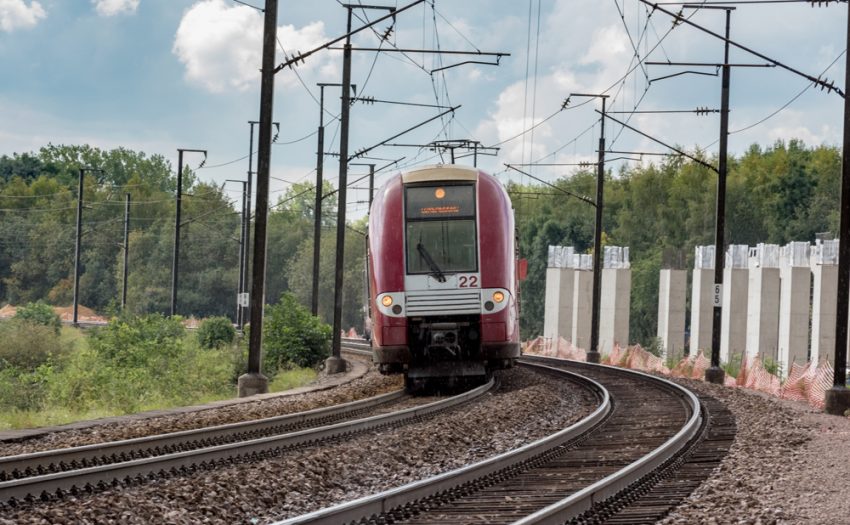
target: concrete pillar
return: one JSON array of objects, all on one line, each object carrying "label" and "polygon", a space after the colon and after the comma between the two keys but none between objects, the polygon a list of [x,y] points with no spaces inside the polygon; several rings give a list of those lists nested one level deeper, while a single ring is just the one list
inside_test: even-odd
[{"label": "concrete pillar", "polygon": [[747,338],[746,351],[749,358],[757,355],[777,359],[779,323],[780,287],[780,268],[767,267],[749,268],[747,312]]},{"label": "concrete pillar", "polygon": [[574,270],[570,268],[547,268],[546,279],[544,326],[544,337],[556,341],[560,336],[569,341],[572,337],[573,305]]},{"label": "concrete pillar", "polygon": [[713,291],[714,269],[698,268],[693,270],[691,305],[690,344],[690,355],[696,355],[701,349],[710,354],[711,347],[713,316]]},{"label": "concrete pillar", "polygon": [[593,272],[586,270],[576,270],[574,274],[573,301],[571,340],[574,346],[585,350],[589,350],[591,330],[592,296]]},{"label": "concrete pillar", "polygon": [[834,363],[835,343],[835,329],[838,281],[838,267],[834,265],[825,265],[817,264],[812,266],[813,278],[811,342],[810,360],[818,364],[824,357],[832,364]]},{"label": "concrete pillar", "polygon": [[616,343],[624,348],[628,345],[630,303],[631,271],[627,268],[603,268],[602,273],[600,311],[599,353],[609,354]]},{"label": "concrete pillar", "polygon": [[721,329],[720,354],[721,362],[729,362],[733,356],[740,356],[746,351],[747,337],[748,285],[748,270],[744,268],[734,268],[726,267],[724,271],[723,293],[722,298]]},{"label": "concrete pillar", "polygon": [[779,342],[778,360],[781,364],[782,375],[787,375],[793,360],[801,364],[808,361],[809,317],[809,307],[811,284],[811,269],[807,266],[790,266],[784,268],[781,288]]},{"label": "concrete pillar", "polygon": [[684,337],[686,306],[687,272],[683,270],[662,269],[660,272],[657,335],[661,342],[665,358],[672,358],[677,361],[684,357]]}]

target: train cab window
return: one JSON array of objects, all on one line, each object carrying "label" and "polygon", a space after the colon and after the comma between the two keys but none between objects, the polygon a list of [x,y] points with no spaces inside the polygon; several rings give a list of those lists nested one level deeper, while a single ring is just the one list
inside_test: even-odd
[{"label": "train cab window", "polygon": [[409,274],[421,274],[453,272],[477,272],[477,257],[474,185],[469,184],[464,185],[412,186],[406,188],[405,202],[406,212],[407,268]]}]

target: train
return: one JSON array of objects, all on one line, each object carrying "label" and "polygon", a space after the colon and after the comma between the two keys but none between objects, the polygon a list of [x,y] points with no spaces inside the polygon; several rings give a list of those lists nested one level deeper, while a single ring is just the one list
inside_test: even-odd
[{"label": "train", "polygon": [[416,390],[433,383],[480,382],[489,378],[494,370],[510,368],[520,355],[519,312],[519,285],[523,266],[517,257],[513,207],[507,192],[495,177],[475,168],[451,164],[422,167],[394,175],[376,192],[369,214],[367,269],[370,330],[373,359],[382,374],[404,374],[407,389]]}]

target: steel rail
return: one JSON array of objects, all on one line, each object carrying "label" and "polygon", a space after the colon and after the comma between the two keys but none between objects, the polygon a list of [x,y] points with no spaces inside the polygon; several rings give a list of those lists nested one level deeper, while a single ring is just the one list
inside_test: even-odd
[{"label": "steel rail", "polygon": [[464,393],[428,404],[399,411],[331,425],[279,435],[220,445],[193,450],[80,469],[0,482],[0,502],[37,497],[75,489],[79,490],[89,486],[100,486],[119,483],[194,468],[205,468],[223,460],[234,460],[249,459],[301,445],[353,434],[394,424],[399,424],[465,403],[483,395],[495,385],[492,380],[486,384]]},{"label": "steel rail", "polygon": [[165,454],[170,449],[190,446],[194,444],[194,448],[202,448],[204,443],[217,441],[242,435],[252,435],[277,427],[290,426],[347,414],[382,405],[405,397],[405,392],[400,390],[365,399],[343,404],[290,414],[261,419],[187,430],[110,442],[93,444],[10,456],[0,457],[0,480],[23,479],[26,471],[44,472],[63,464],[69,466],[74,463],[81,463],[87,467],[100,461],[107,462],[109,458],[130,457],[134,459],[141,455],[153,456]]},{"label": "steel rail", "polygon": [[364,339],[343,337],[341,340],[341,350],[349,352],[357,355],[372,356],[371,344]]},{"label": "steel rail", "polygon": [[580,421],[556,433],[513,450],[473,464],[429,478],[421,480],[376,494],[317,511],[274,523],[273,525],[291,525],[308,523],[319,525],[335,525],[352,522],[372,516],[381,514],[421,499],[432,496],[506,469],[540,455],[567,442],[581,437],[592,431],[607,418],[612,409],[610,395],[602,385],[595,381],[561,369],[535,364],[527,365],[569,376],[596,394],[601,403],[591,414]]},{"label": "steel rail", "polygon": [[[699,432],[703,422],[699,399],[690,391],[671,381],[629,369],[629,373],[647,378],[663,385],[681,397],[691,411],[691,416],[685,425],[673,436],[649,454],[585,488],[551,505],[515,522],[514,525],[548,525],[561,524],[590,510],[594,504],[604,501],[620,492],[658,468],[686,446]],[[587,366],[610,369],[622,373],[627,370],[606,365],[588,364]]]}]

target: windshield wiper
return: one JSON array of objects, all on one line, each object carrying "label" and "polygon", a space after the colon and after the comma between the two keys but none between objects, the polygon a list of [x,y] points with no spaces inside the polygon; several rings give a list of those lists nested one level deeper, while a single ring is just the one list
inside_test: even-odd
[{"label": "windshield wiper", "polygon": [[434,260],[421,242],[417,243],[417,250],[419,253],[425,260],[431,269],[438,282],[446,282],[445,276],[440,268]]}]

